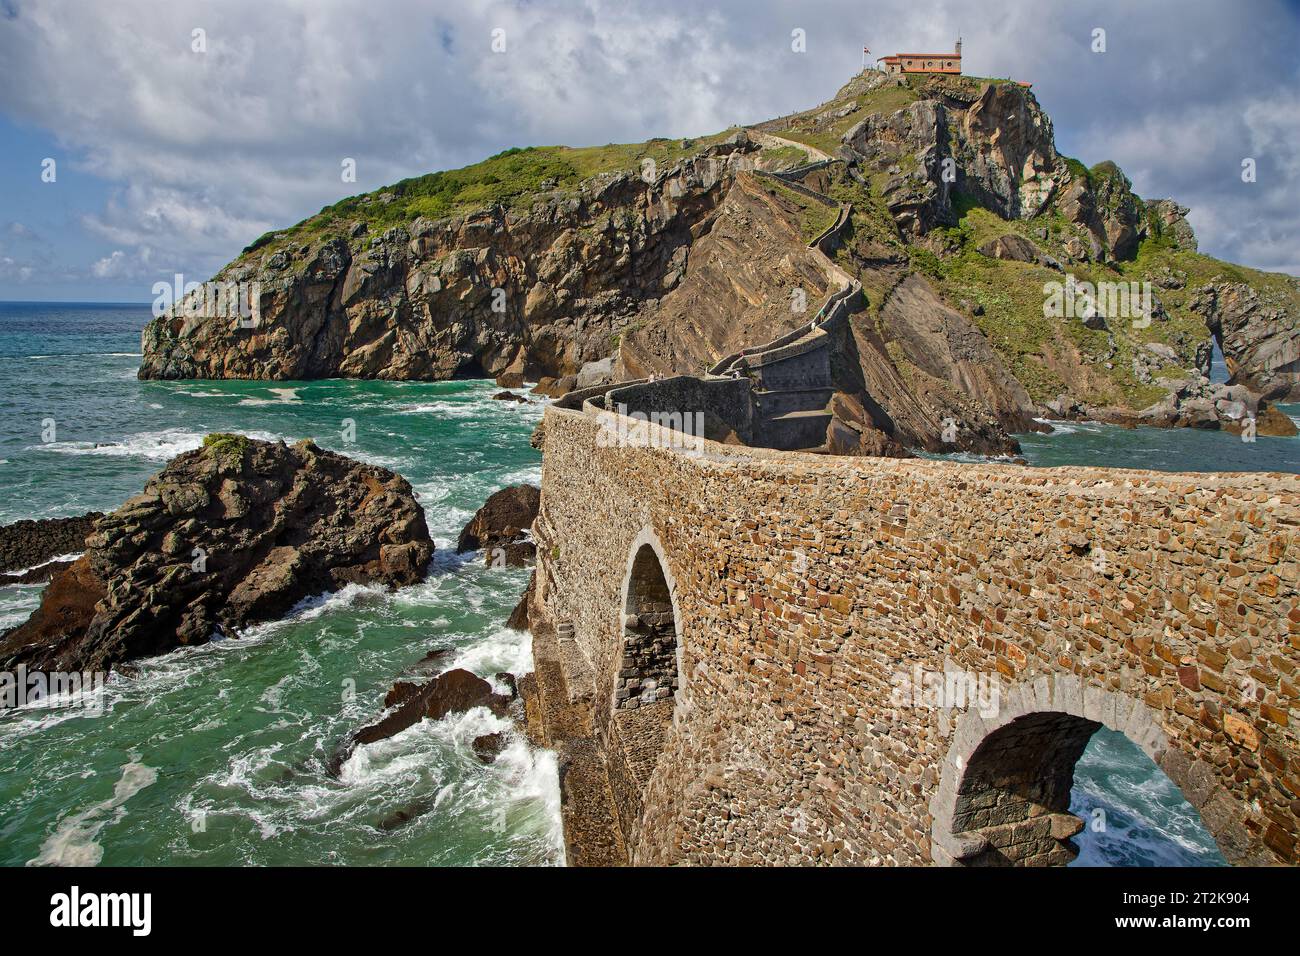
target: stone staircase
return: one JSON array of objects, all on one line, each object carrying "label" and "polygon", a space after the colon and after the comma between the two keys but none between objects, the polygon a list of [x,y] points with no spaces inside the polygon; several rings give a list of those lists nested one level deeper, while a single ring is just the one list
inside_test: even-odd
[{"label": "stone staircase", "polygon": [[[804,184],[803,179],[810,173],[830,166],[834,161],[822,154],[823,158],[784,172],[755,171],[754,176],[772,179],[821,204],[839,208],[834,223],[807,244],[820,258],[826,274],[842,286],[829,296],[810,323],[765,344],[746,348],[721,360],[708,371],[711,376],[723,377],[748,376],[752,382],[757,414],[755,431],[763,446],[784,450],[824,451],[827,429],[833,417],[828,407],[834,392],[830,363],[832,339],[828,328],[848,314],[848,302],[861,291],[861,285],[832,260],[833,244],[850,217],[852,208]],[[810,148],[771,134],[762,134],[775,145],[793,145],[816,153]]]},{"label": "stone staircase", "polygon": [[709,385],[736,378],[748,379],[753,408],[750,429],[751,445],[789,451],[826,452],[827,429],[833,418],[829,405],[835,392],[830,361],[834,340],[832,329],[850,313],[852,300],[861,293],[862,285],[836,264],[830,255],[853,210],[851,204],[841,203],[802,182],[807,175],[838,162],[815,148],[768,133],[750,130],[749,134],[759,142],[773,147],[794,146],[815,157],[814,161],[780,172],[753,170],[752,176],[770,179],[818,203],[838,209],[834,222],[808,243],[828,278],[840,287],[829,295],[811,321],[771,341],[742,349],[720,360],[701,376],[681,376],[668,380],[641,379],[600,385],[566,395],[556,403],[561,407],[578,409],[587,401],[604,408],[606,395],[616,390],[630,402],[634,392],[640,391],[643,403],[653,409],[664,384],[689,378]]}]

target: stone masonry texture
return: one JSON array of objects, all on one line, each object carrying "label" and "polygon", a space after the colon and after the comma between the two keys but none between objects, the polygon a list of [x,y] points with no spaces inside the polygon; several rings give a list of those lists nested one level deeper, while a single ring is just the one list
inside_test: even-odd
[{"label": "stone masonry texture", "polygon": [[[630,863],[640,864],[986,864],[1067,862],[1080,821],[1065,812],[1074,760],[1099,724],[1127,734],[1179,785],[1231,863],[1300,863],[1300,748],[1297,743],[1300,642],[1300,477],[1274,474],[1189,474],[820,456],[707,444],[705,450],[605,446],[591,412],[551,408],[546,412],[542,505],[534,530],[539,543],[534,620],[574,627],[570,684],[594,684],[592,721],[607,749]],[[678,670],[676,690],[651,705],[663,721],[613,706],[630,673],[626,629],[655,629],[645,661],[661,669],[668,640],[662,602],[646,608],[648,621],[628,620],[628,588],[648,542],[666,579]],[[899,696],[899,675],[948,672],[997,683],[997,706]]]}]

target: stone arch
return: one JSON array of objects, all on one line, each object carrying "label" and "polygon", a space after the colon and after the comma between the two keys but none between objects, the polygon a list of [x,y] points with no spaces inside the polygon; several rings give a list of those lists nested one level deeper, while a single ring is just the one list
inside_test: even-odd
[{"label": "stone arch", "polygon": [[1068,810],[1075,764],[1095,731],[1104,725],[1124,734],[1161,768],[1191,803],[1229,862],[1243,862],[1253,854],[1242,820],[1246,809],[1222,788],[1214,786],[1211,767],[1171,745],[1154,712],[1139,699],[1084,683],[1075,675],[1055,675],[1005,687],[994,716],[984,716],[972,708],[957,719],[936,794],[931,802],[933,862],[942,865],[1064,865],[1077,854],[1070,840],[1085,824]]},{"label": "stone arch", "polygon": [[621,830],[629,848],[637,844],[645,793],[674,723],[680,720],[686,709],[682,683],[682,620],[676,598],[677,590],[662,544],[648,525],[639,533],[630,548],[620,596],[618,632],[621,636],[615,666],[606,730],[609,781]]},{"label": "stone arch", "polygon": [[682,661],[679,613],[676,600],[676,589],[661,543],[648,525],[640,532],[630,548],[621,592],[620,655],[615,677],[613,706],[616,711],[630,711],[676,699],[681,689]]}]

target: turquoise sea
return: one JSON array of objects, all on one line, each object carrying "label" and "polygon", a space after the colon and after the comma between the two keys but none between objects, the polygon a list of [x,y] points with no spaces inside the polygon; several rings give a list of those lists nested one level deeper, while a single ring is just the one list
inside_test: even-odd
[{"label": "turquoise sea", "polygon": [[[323,763],[342,736],[376,716],[392,680],[434,648],[455,648],[455,664],[489,677],[500,671],[525,672],[531,668],[528,638],[503,626],[526,583],[526,570],[485,568],[480,558],[451,553],[457,532],[492,490],[540,477],[540,456],[527,442],[543,406],[495,402],[493,382],[139,382],[135,376],[147,306],[0,303],[0,523],[115,508],[175,454],[194,447],[211,431],[237,431],[268,439],[304,438],[403,474],[417,490],[439,549],[428,582],[393,593],[357,586],[307,602],[283,620],[252,629],[246,638],[178,651],[143,664],[137,677],[110,682],[103,717],[75,711],[27,711],[0,717],[0,864],[561,864],[557,767],[553,755],[534,749],[506,722],[479,711],[419,725],[356,754],[337,781],[324,774]],[[1084,831],[1079,865],[1208,864],[1223,862],[1192,810],[1163,775],[1121,734],[1097,733],[1076,771],[1073,810],[1106,826]],[[1021,436],[1031,464],[1090,464],[1190,470],[1300,470],[1300,440],[1261,438],[1252,446],[1228,435],[1076,424],[1049,435]],[[0,588],[0,629],[20,623],[39,601],[40,586]],[[511,745],[493,765],[481,765],[468,746],[475,736],[500,729],[510,734]],[[355,443],[342,440],[347,418],[355,421]]]},{"label": "turquoise sea", "polygon": [[[0,305],[0,522],[115,508],[175,454],[194,447],[211,431],[239,431],[263,438],[303,438],[400,472],[417,490],[438,548],[428,581],[395,593],[355,586],[307,603],[282,621],[252,629],[245,640],[215,643],[144,662],[137,679],[110,681],[104,717],[87,717],[76,711],[33,711],[0,718],[0,863],[207,864],[550,864],[562,862],[556,761],[484,709],[416,727],[360,752],[333,781],[322,765],[344,735],[374,718],[392,681],[433,648],[456,648],[455,664],[485,676],[531,670],[529,640],[503,625],[526,584],[527,570],[485,568],[481,556],[452,553],[458,531],[492,491],[511,483],[540,481],[540,456],[528,442],[543,407],[492,401],[492,382],[397,383],[334,381],[279,383],[137,381],[139,333],[149,307]],[[0,628],[19,623],[39,601],[39,586],[0,588]],[[509,731],[511,745],[493,765],[481,765],[468,746],[476,735]],[[355,444],[343,443],[344,418],[355,420]],[[392,818],[404,810],[414,818],[401,826]]]}]

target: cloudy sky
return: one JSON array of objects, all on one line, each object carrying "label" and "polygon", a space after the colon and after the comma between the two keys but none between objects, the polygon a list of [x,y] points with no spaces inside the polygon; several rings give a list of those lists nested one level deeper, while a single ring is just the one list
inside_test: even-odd
[{"label": "cloudy sky", "polygon": [[[1300,0],[881,0],[369,0],[0,0],[0,299],[150,301],[152,283],[178,272],[203,280],[260,233],[299,220],[344,196],[425,172],[468,164],[511,145],[583,145],[694,135],[784,114],[824,101],[860,67],[863,44],[877,54],[927,48],[947,51],[960,33],[967,73],[1029,80],[1054,121],[1059,149],[1089,164],[1113,158],[1147,198],[1172,196],[1190,207],[1203,251],[1255,267],[1300,273]],[[341,163],[356,160],[357,183],[341,182]],[[1242,182],[1241,163],[1256,160],[1257,182]],[[791,49],[795,29],[806,31],[806,53]],[[1097,29],[1105,30],[1105,52],[1092,50]],[[42,177],[54,159],[54,182]]]}]

